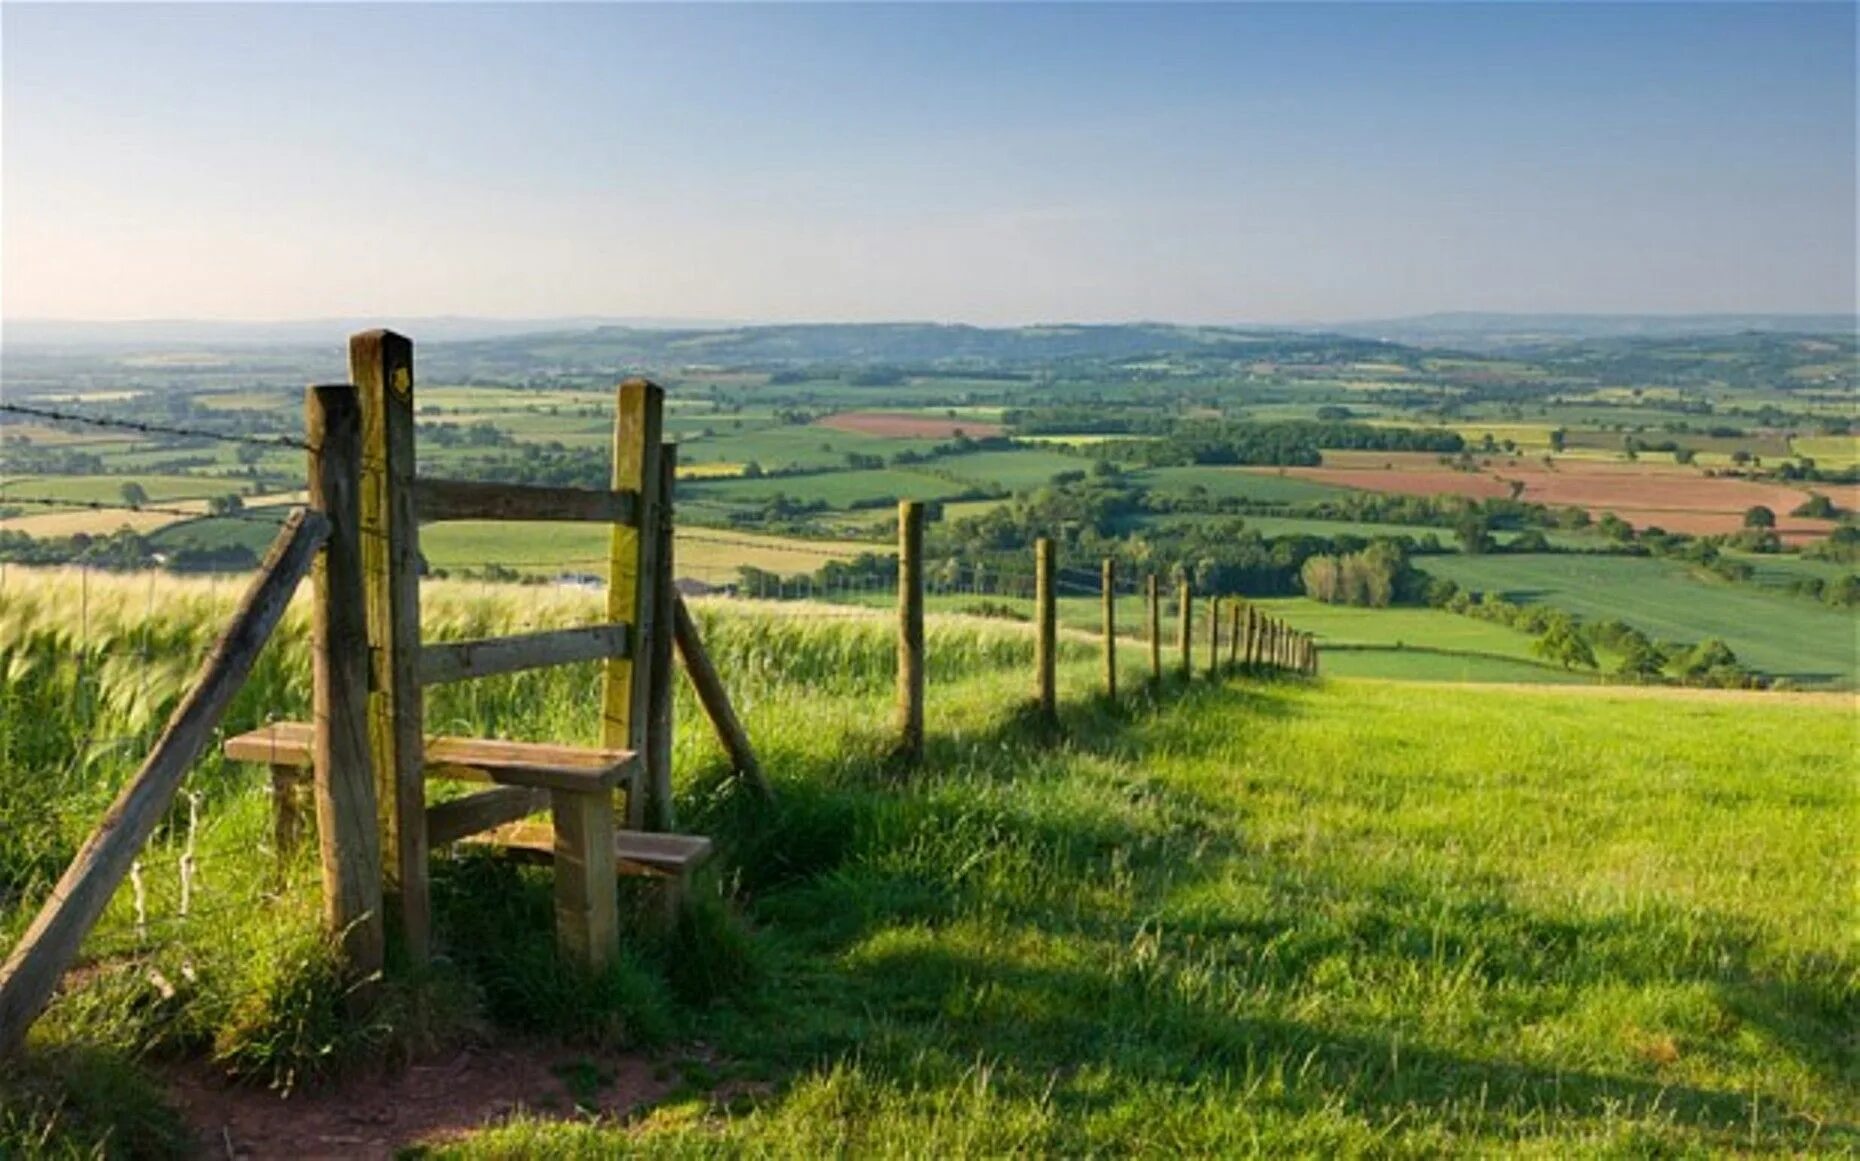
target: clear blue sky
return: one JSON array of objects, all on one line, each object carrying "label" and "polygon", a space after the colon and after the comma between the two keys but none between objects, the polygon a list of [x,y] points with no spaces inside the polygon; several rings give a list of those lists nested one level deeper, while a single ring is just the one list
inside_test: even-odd
[{"label": "clear blue sky", "polygon": [[8,317],[153,318],[587,314],[775,320],[882,319],[1284,321],[1474,309],[1533,311],[1853,311],[1855,304],[1855,9],[1851,4],[643,7],[580,5],[40,5],[0,4],[0,294]]}]

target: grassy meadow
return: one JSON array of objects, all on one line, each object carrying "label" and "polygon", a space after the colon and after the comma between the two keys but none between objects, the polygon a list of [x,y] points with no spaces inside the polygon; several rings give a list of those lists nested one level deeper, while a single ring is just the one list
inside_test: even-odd
[{"label": "grassy meadow", "polygon": [[1852,612],[1706,577],[1678,561],[1620,556],[1536,554],[1470,556],[1457,554],[1426,558],[1422,568],[1478,592],[1495,592],[1516,603],[1541,602],[1591,620],[1617,618],[1655,637],[1692,644],[1716,637],[1724,641],[1744,662],[1761,671],[1809,685],[1836,685],[1851,688],[1860,682],[1860,637]]},{"label": "grassy meadow", "polygon": [[[1097,697],[1098,659],[1087,638],[1065,640],[1057,728],[1026,714],[1031,646],[1026,626],[938,615],[930,623],[928,761],[909,773],[888,759],[892,646],[888,619],[845,607],[700,602],[699,621],[778,790],[773,810],[740,798],[704,723],[681,688],[675,754],[681,827],[718,838],[712,900],[667,939],[636,938],[611,971],[585,979],[554,960],[547,875],[469,856],[434,861],[441,963],[425,976],[395,979],[373,1020],[347,1023],[315,931],[315,869],[308,856],[277,866],[268,847],[264,772],[206,760],[190,776],[199,889],[183,917],[175,868],[191,831],[184,803],[145,855],[146,929],[125,889],[35,1036],[26,1066],[0,1077],[0,1152],[162,1156],[200,1148],[163,1106],[168,1069],[201,1068],[254,1088],[315,1086],[474,1040],[541,1042],[584,1088],[632,1053],[678,1079],[670,1095],[615,1119],[580,1115],[558,1090],[423,1151],[436,1156],[1181,1154],[1666,1155],[1754,1150],[1838,1154],[1860,1148],[1860,1060],[1851,1034],[1860,981],[1852,928],[1853,703],[1846,699],[1634,690],[1490,690],[1352,680],[1201,679],[1143,691],[1137,649],[1126,650],[1122,700]],[[236,593],[224,583],[96,577],[81,595],[69,575],[14,569],[0,596],[0,947],[8,944],[147,742]],[[597,676],[585,665],[431,690],[430,729],[588,742]],[[589,594],[434,582],[425,589],[430,638],[585,620],[597,606]],[[228,731],[305,712],[309,678],[299,606],[233,708]]]}]

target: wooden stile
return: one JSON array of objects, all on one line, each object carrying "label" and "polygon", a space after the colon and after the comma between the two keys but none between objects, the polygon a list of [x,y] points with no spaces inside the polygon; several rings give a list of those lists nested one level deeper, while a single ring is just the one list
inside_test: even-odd
[{"label": "wooden stile", "polygon": [[1035,547],[1036,579],[1036,696],[1040,714],[1050,721],[1056,719],[1057,711],[1056,685],[1056,647],[1055,553],[1052,539],[1038,538]]},{"label": "wooden stile", "polygon": [[[385,938],[382,890],[383,860],[376,776],[370,744],[368,649],[362,549],[362,409],[356,388],[344,385],[310,387],[306,397],[309,500],[328,519],[331,531],[313,569],[312,656],[313,663],[312,760],[325,927],[340,938],[347,971],[358,977],[372,977],[383,967]],[[365,993],[354,992],[356,1002],[366,1001]],[[274,785],[282,770],[273,766]],[[292,779],[292,793],[302,780]]]},{"label": "wooden stile", "polygon": [[896,703],[897,755],[912,764],[922,761],[924,744],[925,655],[924,650],[924,583],[922,553],[924,507],[919,501],[906,500],[899,503],[898,645]]},{"label": "wooden stile", "polygon": [[0,969],[0,1056],[21,1047],[28,1029],[50,999],[69,964],[170,804],[186,772],[210,743],[219,722],[281,618],[297,586],[310,569],[330,526],[321,512],[299,510],[286,521],[229,624],[202,665],[147,758],[90,835]]},{"label": "wooden stile", "polygon": [[411,962],[423,965],[430,953],[431,927],[422,753],[423,696],[417,674],[419,652],[417,523],[414,507],[414,373],[411,341],[389,330],[372,330],[350,338],[351,375],[360,397],[363,426],[361,517],[364,600],[371,660],[369,722],[386,885]]}]

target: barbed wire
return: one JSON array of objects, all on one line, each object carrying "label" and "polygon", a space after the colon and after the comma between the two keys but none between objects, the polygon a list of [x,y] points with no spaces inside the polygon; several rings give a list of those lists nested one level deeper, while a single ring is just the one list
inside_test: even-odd
[{"label": "barbed wire", "polygon": [[223,513],[214,513],[203,510],[198,511],[147,504],[136,505],[123,502],[65,499],[46,497],[18,496],[0,490],[0,509],[17,504],[65,510],[74,509],[101,511],[143,512],[194,519],[227,519],[276,527],[281,520],[254,514],[245,510]]},{"label": "barbed wire", "polygon": [[305,441],[286,435],[247,436],[143,421],[138,421],[15,404],[0,403],[0,412],[23,415],[41,419],[77,423],[112,429],[212,440],[229,443],[310,451],[310,445]]}]

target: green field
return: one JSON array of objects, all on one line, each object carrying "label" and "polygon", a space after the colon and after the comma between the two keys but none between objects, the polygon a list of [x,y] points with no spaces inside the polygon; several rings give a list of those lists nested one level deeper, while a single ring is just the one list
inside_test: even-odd
[{"label": "green field", "polygon": [[1155,491],[1185,493],[1199,487],[1215,498],[1239,497],[1269,503],[1298,503],[1338,497],[1349,493],[1350,489],[1275,474],[1269,471],[1216,466],[1186,466],[1149,469],[1136,473],[1136,479]]},{"label": "green field", "polygon": [[953,482],[924,473],[901,469],[875,469],[783,477],[767,477],[752,479],[689,480],[680,482],[679,501],[696,506],[756,507],[781,494],[800,503],[822,502],[838,509],[858,504],[876,505],[883,501],[911,498],[927,500],[959,495],[973,485]]},{"label": "green field", "polygon": [[1037,448],[1027,448],[1007,451],[985,451],[939,459],[933,466],[937,472],[959,479],[985,485],[995,485],[1014,491],[1036,487],[1048,483],[1056,474],[1088,471],[1094,461],[1083,457]]},{"label": "green field", "polygon": [[1422,564],[1426,571],[1478,592],[1496,592],[1514,602],[1548,604],[1591,620],[1617,618],[1656,638],[1692,645],[1711,638],[1721,638],[1748,666],[1807,684],[1853,686],[1860,677],[1860,641],[1853,613],[1747,587],[1701,579],[1682,564],[1651,558],[1552,554],[1430,557]]},{"label": "green field", "polygon": [[[162,1100],[165,1076],[236,1075],[273,1109],[286,1076],[304,1100],[333,1072],[362,1092],[397,1091],[406,1053],[430,1075],[468,1041],[535,1061],[520,1107],[464,1104],[466,1135],[430,1148],[438,1156],[1572,1155],[1673,1156],[1752,1152],[1847,1154],[1860,1147],[1853,1018],[1860,968],[1846,924],[1854,876],[1851,705],[1831,699],[1640,690],[1502,691],[1357,681],[1196,681],[1106,706],[1089,646],[1067,648],[1057,731],[1026,717],[1028,631],[932,622],[928,763],[906,776],[887,763],[893,657],[888,620],[812,621],[805,609],[699,604],[704,634],[777,787],[777,807],[753,807],[722,781],[723,756],[681,682],[675,758],[680,819],[721,846],[707,902],[672,942],[637,936],[620,963],[592,980],[562,970],[551,955],[548,875],[467,856],[433,861],[440,965],[423,978],[394,977],[375,1021],[350,1024],[317,947],[314,854],[277,868],[268,849],[265,774],[208,760],[189,780],[203,813],[193,918],[177,915],[175,875],[186,815],[147,852],[149,933],[138,937],[128,891],[114,902],[21,1069],[0,1073],[0,1155],[197,1155]],[[12,669],[0,740],[0,947],[136,760],[135,746],[107,749],[76,771],[69,760],[86,736],[147,738],[233,595],[199,583],[98,580],[86,597],[89,634],[71,637],[76,595],[15,571],[0,607],[0,651]],[[429,690],[430,721],[509,736],[590,740],[596,675],[581,667]],[[594,597],[435,585],[428,635],[598,616]],[[228,730],[305,713],[308,683],[300,614],[234,706]],[[643,1104],[610,1119],[576,1112],[627,1075],[668,1077]],[[104,664],[151,608],[154,646],[135,667]],[[391,1118],[348,1131],[404,1147]]]},{"label": "green field", "polygon": [[234,492],[243,492],[250,481],[233,481],[197,476],[158,475],[94,475],[90,476],[40,476],[10,477],[0,484],[0,504],[4,504],[9,495],[81,502],[122,503],[122,487],[132,482],[140,484],[147,494],[151,503],[160,504],[177,500],[202,499]]}]

